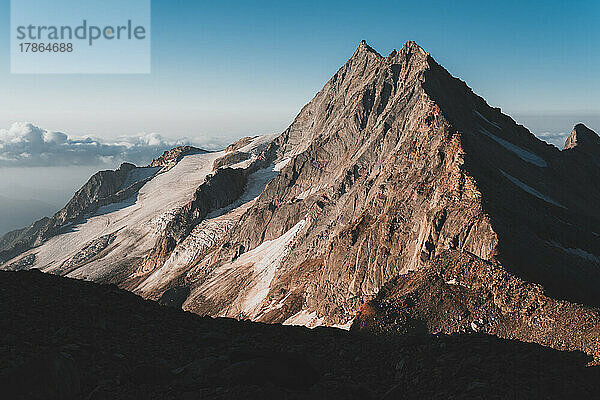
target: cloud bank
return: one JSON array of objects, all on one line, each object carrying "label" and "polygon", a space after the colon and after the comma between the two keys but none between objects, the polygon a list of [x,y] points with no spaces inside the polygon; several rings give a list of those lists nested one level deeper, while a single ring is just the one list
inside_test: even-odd
[{"label": "cloud bank", "polygon": [[566,140],[570,133],[557,133],[543,132],[541,133],[537,133],[536,136],[542,140],[546,141],[546,142],[554,145],[560,149],[562,149],[564,145]]},{"label": "cloud bank", "polygon": [[186,139],[175,140],[167,139],[156,133],[135,135],[108,140],[91,137],[73,137],[61,132],[55,132],[46,130],[29,123],[18,122],[13,124],[9,129],[0,129],[0,167],[30,167],[53,166],[88,165],[113,165],[125,161],[131,162],[137,165],[145,165],[165,151],[179,145],[189,144],[208,149],[215,149],[217,145],[209,143],[196,143]]},{"label": "cloud bank", "polygon": [[[145,165],[158,156],[164,151],[180,145],[193,145],[209,150],[214,150],[222,147],[227,143],[205,142],[193,141],[185,138],[176,140],[165,138],[155,133],[127,136],[108,140],[92,137],[77,137],[58,132],[43,129],[30,123],[16,122],[8,129],[0,129],[0,167],[43,167],[48,166],[99,165],[114,166],[124,161],[131,162],[137,165]],[[539,138],[562,149],[565,141],[570,133],[556,133],[545,132],[536,134]]]}]

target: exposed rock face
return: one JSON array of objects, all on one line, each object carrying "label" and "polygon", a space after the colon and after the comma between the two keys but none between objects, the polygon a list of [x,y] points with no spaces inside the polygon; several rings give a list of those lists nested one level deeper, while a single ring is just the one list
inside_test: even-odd
[{"label": "exposed rock face", "polygon": [[[383,326],[385,330],[450,332],[471,329],[567,349],[578,349],[597,355],[598,331],[591,328],[598,319],[596,310],[573,305],[600,306],[600,167],[579,157],[577,148],[588,149],[588,132],[578,128],[574,148],[563,152],[535,138],[530,132],[473,93],[465,83],[453,77],[413,41],[384,58],[364,42],[280,136],[245,138],[219,153],[190,153],[176,149],[162,157],[163,171],[145,182],[136,195],[98,213],[77,228],[9,261],[14,263],[35,253],[33,265],[50,272],[100,236],[116,233],[116,239],[98,256],[70,271],[68,275],[114,282],[154,300],[171,288],[189,288],[183,308],[197,313],[288,324],[349,326],[363,304],[376,298],[375,322],[367,323],[370,310],[360,312],[356,327]],[[445,282],[455,279],[470,284],[469,289],[456,289]],[[412,296],[423,300],[428,308],[408,304]],[[589,335],[577,337],[576,328],[590,327]],[[442,321],[442,310],[462,319]],[[397,328],[389,327],[397,322],[386,315],[402,315]],[[65,242],[75,252],[63,255]],[[456,277],[443,275],[455,267]]]},{"label": "exposed rock face", "polygon": [[235,152],[251,143],[256,137],[257,136],[251,137],[248,136],[238,140],[230,145],[226,147],[225,151],[229,153],[230,152]]},{"label": "exposed rock face", "polygon": [[167,151],[166,151],[158,158],[152,161],[149,167],[161,167],[166,170],[170,169],[175,165],[186,155],[193,154],[204,153],[207,151],[191,146],[179,146]]},{"label": "exposed rock face", "polygon": [[582,149],[586,147],[596,147],[600,146],[600,138],[595,132],[588,128],[583,124],[577,124],[574,128],[571,134],[567,139],[564,146],[564,150],[574,148],[579,146]]},{"label": "exposed rock face", "polygon": [[[598,188],[572,181],[571,174],[578,166],[507,117],[486,104],[462,82],[454,78],[413,42],[384,58],[364,43],[268,149],[271,157],[288,162],[228,234],[220,248],[202,262],[202,277],[188,273],[186,279],[197,286],[186,306],[191,310],[242,317],[245,311],[229,307],[225,295],[220,311],[209,292],[218,290],[215,284],[205,285],[207,267],[216,270],[207,280],[219,281],[229,288],[228,280],[219,274],[228,269],[243,270],[236,257],[283,236],[304,220],[303,228],[296,233],[283,259],[277,263],[268,294],[263,300],[263,314],[253,314],[259,320],[286,321],[301,299],[303,314],[298,315],[331,324],[348,322],[362,303],[376,295],[381,285],[401,273],[426,267],[429,259],[451,248],[473,254],[485,261],[500,260],[507,269],[526,280],[541,283],[555,296],[598,305],[597,286],[600,282],[595,257],[600,244],[594,232],[599,229]],[[586,178],[597,176],[597,171],[583,171]],[[246,257],[252,261],[260,250]],[[577,257],[579,251],[591,257]]]},{"label": "exposed rock face", "polygon": [[505,338],[537,343],[562,350],[577,350],[595,355],[596,361],[600,361],[600,315],[595,311],[564,301],[552,299],[546,296],[541,286],[524,282],[508,273],[499,265],[484,261],[472,255],[453,250],[442,254],[434,259],[427,268],[399,276],[385,285],[375,299],[365,304],[355,320],[352,329],[381,333],[397,333],[412,334],[425,332],[440,333],[467,332],[482,332]]},{"label": "exposed rock face", "polygon": [[[344,323],[357,307],[376,293],[382,284],[397,274],[420,268],[439,248],[462,248],[488,260],[493,255],[497,239],[479,201],[479,194],[472,180],[461,171],[462,156],[460,137],[451,132],[438,107],[428,98],[421,85],[429,62],[429,55],[411,41],[385,59],[363,42],[352,57],[303,110],[292,125],[277,141],[285,153],[297,153],[259,199],[257,207],[262,208],[248,214],[247,225],[256,226],[261,235],[250,235],[237,231],[232,237],[241,237],[245,248],[254,248],[259,237],[272,238],[307,214],[310,227],[304,230],[285,263],[285,270],[276,279],[275,287],[283,292],[300,285],[307,308],[326,318],[329,323]],[[310,280],[297,278],[310,273]],[[314,269],[310,272],[303,270],[308,264]]]},{"label": "exposed rock face", "polygon": [[566,141],[563,150],[572,150],[586,155],[590,157],[600,164],[600,137],[592,130],[588,128],[583,124],[580,123],[575,126],[572,132]]},{"label": "exposed rock face", "polygon": [[[384,58],[362,42],[353,56],[302,111],[288,130],[276,138],[265,154],[286,165],[226,236],[222,245],[200,262],[201,276],[188,271],[185,279],[194,287],[185,307],[198,312],[277,322],[312,324],[345,324],[364,302],[374,297],[385,282],[400,274],[429,267],[431,259],[450,250],[473,255],[523,280],[543,285],[548,295],[594,305],[600,304],[596,289],[600,281],[598,266],[600,215],[598,185],[598,169],[579,170],[580,165],[540,140],[472,92],[462,81],[455,79],[418,46],[411,42]],[[547,336],[561,325],[544,326],[542,333],[520,333],[515,330],[511,336],[561,348],[561,339],[575,347],[596,353],[597,332],[593,331],[586,345],[578,344],[575,322],[569,334],[552,342]],[[263,275],[269,283],[267,295],[262,287],[246,292],[235,282],[255,280]],[[557,316],[563,321],[578,317],[574,307]],[[281,259],[262,255],[284,248]],[[508,322],[494,333],[514,330]],[[593,321],[596,311],[586,311]]]},{"label": "exposed rock face", "polygon": [[220,168],[230,166],[250,159],[250,155],[251,154],[239,151],[231,152],[216,160],[213,165],[213,169],[216,170]]},{"label": "exposed rock face", "polygon": [[35,254],[30,254],[18,260],[13,262],[6,265],[4,269],[10,271],[17,271],[30,269],[34,264],[35,262]]}]

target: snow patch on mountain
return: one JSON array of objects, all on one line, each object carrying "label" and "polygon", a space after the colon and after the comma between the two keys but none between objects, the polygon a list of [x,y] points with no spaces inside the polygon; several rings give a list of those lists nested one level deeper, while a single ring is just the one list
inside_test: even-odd
[{"label": "snow patch on mountain", "polygon": [[[272,167],[261,169],[249,175],[245,190],[241,197],[229,206],[213,211],[193,229],[189,236],[175,248],[163,266],[155,271],[135,289],[146,295],[159,288],[163,287],[170,281],[186,271],[194,261],[200,257],[221,239],[234,225],[245,211],[249,208],[265,187],[277,174]],[[165,221],[169,218],[164,217]]]},{"label": "snow patch on mountain", "polygon": [[351,327],[354,321],[354,318],[352,318],[345,323],[343,324],[336,324],[332,325],[332,327],[345,330],[350,330]]},{"label": "snow patch on mountain", "polygon": [[247,294],[242,306],[245,313],[251,315],[257,313],[258,309],[268,294],[272,280],[283,259],[288,254],[289,246],[299,231],[303,228],[306,223],[304,218],[279,238],[271,241],[266,241],[256,248],[240,257],[240,263],[250,262],[254,265],[254,273],[257,278],[253,286]]},{"label": "snow patch on mountain", "polygon": [[[199,185],[203,183],[206,177],[212,170],[212,164],[223,152],[187,155],[177,165],[167,172],[157,174],[151,179],[133,196],[120,202],[101,207],[84,221],[72,225],[63,233],[51,238],[40,246],[31,250],[25,254],[36,252],[35,267],[47,272],[52,272],[65,261],[77,256],[86,244],[106,235],[116,234],[116,238],[101,258],[95,259],[68,274],[73,277],[87,277],[91,279],[98,279],[112,272],[127,260],[144,257],[154,245],[161,228],[172,216],[174,211],[190,201]],[[152,173],[150,169],[143,173]]]},{"label": "snow patch on mountain", "polygon": [[480,118],[489,124],[499,129],[503,129],[498,124],[489,120],[479,112],[477,110],[473,110],[473,113]]},{"label": "snow patch on mountain", "polygon": [[274,168],[276,171],[280,171],[289,163],[291,159],[290,157],[286,157],[276,164]]},{"label": "snow patch on mountain", "polygon": [[565,247],[559,243],[554,241],[548,242],[553,246],[559,248],[565,252],[569,254],[583,259],[595,263],[600,264],[600,258],[596,255],[579,248],[569,248]]},{"label": "snow patch on mountain", "polygon": [[499,171],[510,181],[526,192],[544,201],[559,207],[567,209],[566,207],[554,200],[543,194],[532,187],[526,184],[514,177],[500,169]]},{"label": "snow patch on mountain", "polygon": [[519,146],[513,144],[491,133],[484,128],[480,128],[480,132],[487,136],[498,143],[506,149],[514,153],[520,158],[525,161],[539,167],[546,167],[548,166],[545,160],[539,156]]},{"label": "snow patch on mountain", "polygon": [[303,219],[282,235],[275,239],[265,241],[257,247],[241,255],[233,261],[218,267],[212,272],[210,277],[199,287],[194,290],[188,300],[203,297],[207,300],[219,304],[222,298],[230,305],[217,314],[223,316],[248,318],[252,319],[261,314],[262,305],[268,294],[272,280],[292,245],[295,238],[305,225],[307,221]]},{"label": "snow patch on mountain", "polygon": [[309,189],[302,192],[298,195],[297,194],[296,199],[300,200],[304,200],[311,195],[316,193],[322,189],[325,188],[325,185],[315,185]]}]

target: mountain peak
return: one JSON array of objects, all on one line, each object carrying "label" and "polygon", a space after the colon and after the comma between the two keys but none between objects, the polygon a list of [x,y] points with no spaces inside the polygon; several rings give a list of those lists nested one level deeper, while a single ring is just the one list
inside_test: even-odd
[{"label": "mountain peak", "polygon": [[[422,47],[418,45],[415,41],[410,40],[404,43],[400,51],[394,49],[387,58],[393,57],[399,54],[407,55],[408,54],[419,54],[423,56],[430,55]],[[359,54],[370,53],[374,54],[380,57],[382,57],[380,53],[379,53],[364,40],[361,40],[354,54],[354,56]]]},{"label": "mountain peak", "polygon": [[564,146],[563,150],[569,149],[582,146],[600,146],[600,138],[597,133],[590,129],[582,123],[578,123],[573,129],[570,135],[567,139]]},{"label": "mountain peak", "polygon": [[600,159],[600,138],[597,133],[587,127],[583,124],[579,122],[574,128],[570,135],[566,141],[563,150],[576,150],[593,158]]},{"label": "mountain peak", "polygon": [[[362,40],[351,59],[343,64],[281,134],[242,139],[223,151],[184,155],[201,150],[183,146],[165,153],[151,165],[160,168],[135,170],[135,174],[100,174],[71,201],[63,217],[0,240],[0,258],[6,259],[4,269],[42,268],[49,272],[118,283],[150,298],[173,299],[185,309],[199,314],[286,324],[352,326],[362,329],[371,318],[387,332],[429,333],[482,332],[568,350],[583,351],[600,359],[596,326],[600,326],[600,314],[582,305],[599,306],[600,218],[598,172],[587,154],[598,154],[598,136],[581,124],[574,128],[572,150],[561,155],[479,97],[461,80],[454,77],[412,40],[385,58]],[[506,301],[478,302],[479,298],[496,299],[506,295]],[[550,303],[544,292],[562,300]],[[65,222],[79,224],[65,231]],[[375,303],[358,313],[376,295]],[[125,185],[133,179],[144,186]],[[530,329],[539,319],[547,322]]]},{"label": "mountain peak", "polygon": [[369,45],[367,43],[365,40],[361,40],[354,54],[354,56],[356,56],[360,54],[366,54],[371,53],[381,57],[381,55],[373,48]]},{"label": "mountain peak", "polygon": [[350,59],[351,60],[371,60],[369,61],[385,60],[389,63],[401,63],[408,62],[419,70],[427,66],[430,54],[426,51],[414,41],[409,41],[405,42],[399,51],[395,49],[386,57],[383,56],[372,47],[363,39]]},{"label": "mountain peak", "polygon": [[410,52],[419,52],[423,54],[427,53],[422,47],[418,45],[415,41],[410,40],[406,42],[405,42],[403,46],[401,51]]}]

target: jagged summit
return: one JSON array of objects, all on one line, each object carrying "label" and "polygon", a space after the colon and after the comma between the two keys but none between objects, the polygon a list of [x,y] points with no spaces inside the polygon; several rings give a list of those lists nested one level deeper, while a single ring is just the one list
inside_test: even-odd
[{"label": "jagged summit", "polygon": [[409,40],[403,44],[401,51],[412,52],[419,52],[423,54],[429,54],[429,53],[425,51],[422,47],[415,42],[416,41]]},{"label": "jagged summit", "polygon": [[[411,52],[419,52],[423,54],[428,54],[422,47],[418,45],[415,41],[410,40],[405,42],[401,48],[400,52],[408,53]],[[378,55],[384,57],[364,40],[361,40],[357,49],[356,52],[365,51],[370,52]],[[396,53],[399,51],[395,49],[391,53]]]},{"label": "jagged summit", "polygon": [[369,45],[368,44],[365,40],[361,40],[357,49],[357,51],[366,51],[374,53],[379,55],[379,53],[373,48]]},{"label": "jagged summit", "polygon": [[417,54],[423,57],[427,57],[430,55],[423,48],[413,41],[406,41],[399,51],[395,49],[386,57],[383,56],[366,42],[365,40],[362,40],[350,60],[365,54],[373,54],[377,60],[388,60],[392,62],[396,62],[402,58],[406,59],[410,58],[413,54]]},{"label": "jagged summit", "polygon": [[348,61],[350,61],[354,59],[358,59],[366,57],[372,57],[377,60],[383,57],[363,39],[359,44],[352,56]]},{"label": "jagged summit", "polygon": [[583,124],[579,122],[575,127],[566,141],[563,150],[563,154],[568,157],[569,156],[582,162],[585,164],[600,167],[600,138],[597,133],[587,127]]},{"label": "jagged summit", "polygon": [[584,149],[592,147],[596,148],[600,147],[600,138],[597,133],[587,127],[582,123],[576,124],[570,135],[567,139],[564,146],[563,150],[571,149],[577,147],[581,149]]}]

